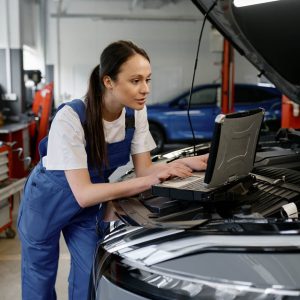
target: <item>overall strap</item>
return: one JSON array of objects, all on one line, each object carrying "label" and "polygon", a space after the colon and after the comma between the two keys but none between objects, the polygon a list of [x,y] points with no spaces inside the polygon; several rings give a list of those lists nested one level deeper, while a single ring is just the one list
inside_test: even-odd
[{"label": "overall strap", "polygon": [[125,110],[126,108],[125,121],[125,128],[127,132],[127,129],[135,129],[135,114],[133,109],[126,107]]},{"label": "overall strap", "polygon": [[[86,108],[84,103],[82,100],[78,99],[77,99],[72,100],[72,101],[60,104],[58,108],[57,109],[56,113],[66,105],[70,106],[78,115],[80,119],[81,124],[83,125],[85,121],[86,117],[86,113],[85,112]],[[40,158],[41,158],[47,155],[48,135],[42,139],[39,144],[38,148],[40,156]]]},{"label": "overall strap", "polygon": [[81,124],[85,124],[84,123],[86,119],[86,107],[83,101],[79,99],[75,99],[69,102],[64,103],[59,106],[57,110],[58,111],[63,107],[66,105],[70,106],[77,114],[79,117]]}]

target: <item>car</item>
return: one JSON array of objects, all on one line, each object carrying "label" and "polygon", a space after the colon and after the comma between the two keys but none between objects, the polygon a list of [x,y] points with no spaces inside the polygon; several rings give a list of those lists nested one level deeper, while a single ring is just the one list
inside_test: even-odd
[{"label": "car", "polygon": [[[147,106],[148,119],[150,131],[157,146],[152,152],[152,154],[157,154],[162,152],[165,144],[176,143],[191,143],[193,138],[191,129],[189,124],[187,112],[189,95],[190,91],[185,91],[178,96],[164,102]],[[266,131],[271,132],[275,132],[280,128],[281,120],[281,105],[282,93],[276,88],[269,84],[241,84],[236,83],[234,91],[235,98],[234,105],[234,111],[243,111],[253,109],[260,107],[265,109],[265,119],[264,126]],[[190,107],[190,115],[195,136],[198,141],[210,140],[212,136],[214,119],[221,111],[220,103],[221,103],[221,84],[205,84],[197,86],[193,89],[192,99]]]},{"label": "car", "polygon": [[[281,128],[271,140],[259,139],[253,168],[250,174],[242,181],[235,182],[229,187],[223,186],[212,193],[208,201],[182,201],[179,196],[156,196],[149,190],[128,198],[123,198],[113,201],[113,206],[120,220],[96,249],[90,288],[91,299],[126,299],[137,300],[154,299],[158,300],[179,299],[192,300],[205,299],[263,299],[267,300],[300,299],[300,222],[299,218],[300,198],[300,131],[293,128]],[[228,0],[192,0],[196,8],[208,17],[215,27],[279,89],[283,94],[294,102],[296,107],[300,104],[299,59],[299,46],[293,41],[298,32],[300,4],[299,0],[271,1],[255,0],[256,5],[242,6],[250,1]],[[153,163],[160,162],[170,163],[178,158],[209,153],[211,143],[201,143],[192,147],[188,147],[152,157]],[[123,180],[135,177],[134,169],[119,178]],[[293,124],[300,127],[300,119],[290,114]]]},{"label": "car", "polygon": [[[261,141],[252,175],[256,177],[254,183],[237,184],[230,192],[222,190],[214,194],[214,199],[210,202],[203,203],[196,201],[181,201],[173,198],[153,196],[152,191],[146,191],[135,196],[114,201],[114,206],[121,221],[115,227],[98,246],[95,257],[91,283],[91,299],[103,300],[123,299],[137,300],[154,299],[158,300],[189,299],[300,299],[300,222],[298,218],[300,203],[300,132],[284,128],[273,143]],[[190,156],[194,151],[193,147],[188,147],[153,157],[154,162],[171,162],[178,158]],[[209,145],[205,143],[197,145],[196,154],[203,154],[209,152]],[[133,169],[122,176],[120,180],[130,179],[135,176]]]}]

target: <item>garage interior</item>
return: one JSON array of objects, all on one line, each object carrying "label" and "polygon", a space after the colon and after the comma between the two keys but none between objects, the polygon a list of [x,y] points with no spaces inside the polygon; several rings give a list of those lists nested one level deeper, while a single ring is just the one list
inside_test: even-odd
[{"label": "garage interior", "polygon": [[[0,163],[2,167],[0,175],[0,279],[1,300],[21,299],[21,265],[20,243],[16,229],[18,211],[24,184],[33,166],[39,162],[38,142],[47,135],[56,109],[60,104],[85,95],[90,72],[99,62],[99,55],[107,44],[119,40],[130,40],[146,50],[150,57],[152,70],[151,91],[146,105],[155,105],[189,90],[191,86],[199,36],[204,17],[191,1],[183,0],[0,0]],[[225,80],[229,82],[266,86],[271,85],[270,81],[232,47],[208,20],[205,25],[199,51],[198,63],[193,86],[220,83]],[[70,268],[70,256],[63,238],[61,238],[59,266],[56,284],[57,298],[63,300],[68,299],[68,275]],[[285,119],[281,118],[281,126],[285,128],[300,128],[299,106],[283,96],[282,108],[285,112]],[[165,142],[164,153],[184,146],[192,146],[191,141],[177,141],[172,143]],[[224,113],[232,111],[229,92],[219,105]],[[130,164],[114,176],[118,177],[132,168]],[[231,89],[228,84],[227,91]]]}]

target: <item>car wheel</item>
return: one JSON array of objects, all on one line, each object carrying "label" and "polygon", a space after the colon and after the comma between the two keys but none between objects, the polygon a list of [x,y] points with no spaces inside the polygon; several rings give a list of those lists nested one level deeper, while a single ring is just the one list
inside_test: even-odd
[{"label": "car wheel", "polygon": [[164,147],[164,135],[162,131],[158,126],[154,124],[150,124],[149,128],[152,136],[157,146],[156,148],[151,151],[151,154],[154,155],[162,152]]}]

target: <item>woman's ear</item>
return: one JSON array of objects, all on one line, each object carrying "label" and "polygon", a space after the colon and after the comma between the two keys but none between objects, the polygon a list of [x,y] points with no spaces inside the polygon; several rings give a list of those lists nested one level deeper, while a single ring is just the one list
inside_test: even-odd
[{"label": "woman's ear", "polygon": [[108,89],[111,89],[112,87],[112,82],[111,78],[107,75],[106,74],[103,78],[103,82],[104,86]]}]

